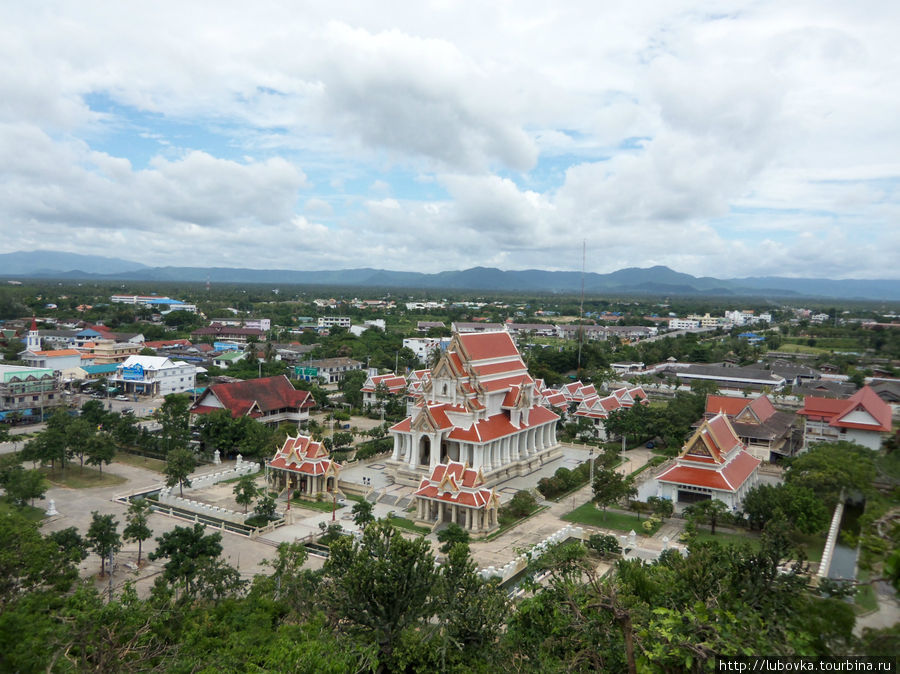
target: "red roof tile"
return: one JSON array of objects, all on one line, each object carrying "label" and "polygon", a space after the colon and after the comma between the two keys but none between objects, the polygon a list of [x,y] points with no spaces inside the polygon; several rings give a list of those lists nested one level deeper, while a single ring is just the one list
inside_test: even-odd
[{"label": "red roof tile", "polygon": [[310,392],[295,390],[285,375],[221,384],[210,387],[198,401],[196,407],[202,406],[207,396],[213,396],[236,417],[244,415],[254,407],[264,413],[284,408],[309,409],[315,405]]},{"label": "red roof tile", "polygon": [[510,335],[504,331],[497,332],[471,333],[458,334],[459,341],[468,357],[474,361],[506,357],[518,357],[519,353]]}]

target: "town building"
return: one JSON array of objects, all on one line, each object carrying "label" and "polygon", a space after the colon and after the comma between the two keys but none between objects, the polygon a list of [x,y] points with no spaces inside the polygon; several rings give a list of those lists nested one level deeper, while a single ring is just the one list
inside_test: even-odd
[{"label": "town building", "polygon": [[714,383],[720,390],[730,390],[740,394],[746,391],[761,391],[767,389],[771,391],[780,391],[786,383],[784,378],[768,370],[749,367],[737,367],[717,365],[704,365],[690,364],[686,366],[680,365],[666,369],[677,377],[680,385],[688,386],[695,381],[708,381]]},{"label": "town building", "polygon": [[442,522],[454,523],[472,533],[488,532],[498,527],[497,515],[500,503],[497,495],[494,490],[486,488],[484,477],[481,470],[476,470],[456,461],[451,461],[435,466],[428,477],[423,477],[414,494],[417,523],[432,526]]},{"label": "town building", "polygon": [[796,414],[777,411],[768,396],[762,395],[751,400],[727,396],[707,395],[705,418],[710,419],[721,413],[727,415],[733,428],[749,453],[762,461],[775,462],[787,457],[794,456],[802,447],[802,432],[794,426]]},{"label": "town building", "polygon": [[739,509],[746,493],[758,483],[759,466],[761,461],[748,453],[725,414],[721,413],[710,419],[704,419],[700,426],[687,442],[673,465],[665,468],[654,478],[639,487],[638,496],[643,502],[650,496],[657,496],[684,505],[711,499],[723,501],[733,511]]},{"label": "town building", "polygon": [[322,444],[299,434],[294,437],[288,436],[273,458],[266,463],[268,484],[273,489],[281,493],[289,489],[292,495],[297,495],[312,499],[329,494],[336,495],[340,493],[339,477],[341,465],[331,459],[327,450]]},{"label": "town building", "polygon": [[350,329],[352,322],[351,317],[347,316],[323,316],[317,318],[317,328],[325,328],[340,327]]},{"label": "town building", "polygon": [[419,338],[404,338],[402,344],[404,348],[409,348],[416,356],[419,361],[423,364],[427,364],[430,356],[445,351],[450,343],[450,337],[421,337]]},{"label": "town building", "polygon": [[60,375],[52,369],[0,364],[0,420],[8,421],[19,418],[37,421],[44,417],[49,409],[62,404]]},{"label": "town building", "polygon": [[482,473],[487,484],[530,472],[559,455],[561,451],[556,439],[556,427],[559,417],[539,404],[539,393],[510,335],[504,331],[482,333],[457,333],[424,385],[423,397],[414,404],[412,415],[389,429],[395,441],[389,467],[397,482],[417,487],[424,476],[431,475],[438,464],[454,461],[468,465]]},{"label": "town building", "polygon": [[191,341],[195,342],[200,341],[228,341],[243,345],[253,341],[262,342],[266,341],[266,332],[260,329],[218,325],[212,325],[208,327],[197,329],[191,332]]},{"label": "town building", "polygon": [[174,361],[167,357],[134,355],[117,366],[116,375],[109,379],[110,383],[119,387],[129,394],[156,395],[163,396],[174,393],[190,392],[195,389],[196,366],[183,361]]},{"label": "town building", "polygon": [[870,386],[865,386],[847,399],[836,399],[807,396],[804,400],[804,407],[797,413],[805,418],[804,439],[807,448],[810,443],[844,441],[854,442],[874,450],[880,449],[884,434],[890,432],[892,427],[892,413],[890,405],[880,398]]},{"label": "town building", "polygon": [[443,321],[417,321],[416,332],[421,333],[426,333],[432,329],[445,329],[446,327]]},{"label": "town building", "polygon": [[314,406],[314,401],[310,392],[295,389],[285,375],[216,384],[207,388],[191,409],[191,413],[196,415],[208,414],[221,409],[229,410],[233,418],[247,416],[269,425],[276,425],[286,421],[299,424],[309,419],[309,412]]},{"label": "town building", "polygon": [[331,358],[306,361],[304,364],[306,372],[303,378],[318,378],[323,380],[327,384],[335,384],[342,380],[347,373],[352,371],[364,369],[364,363],[345,357],[339,357],[335,358]]},{"label": "town building", "polygon": [[27,350],[19,354],[19,359],[28,367],[40,369],[49,369],[59,372],[70,369],[80,367],[82,363],[82,353],[74,349],[62,349],[64,350],[31,351]]},{"label": "town building", "polygon": [[245,351],[229,350],[214,356],[213,355],[212,362],[213,366],[226,369],[238,362],[247,358],[249,354]]},{"label": "town building", "polygon": [[383,398],[389,397],[406,396],[408,384],[404,376],[391,373],[382,375],[370,375],[362,386],[361,391],[363,398],[363,404],[375,408],[379,408],[383,403]]},{"label": "town building", "polygon": [[231,327],[239,327],[250,328],[265,331],[271,330],[271,319],[265,318],[239,318],[233,317],[231,318],[218,318],[210,320],[210,325],[219,325]]},{"label": "town building", "polygon": [[685,318],[670,318],[668,324],[669,330],[697,330],[700,326],[700,321],[695,319]]}]

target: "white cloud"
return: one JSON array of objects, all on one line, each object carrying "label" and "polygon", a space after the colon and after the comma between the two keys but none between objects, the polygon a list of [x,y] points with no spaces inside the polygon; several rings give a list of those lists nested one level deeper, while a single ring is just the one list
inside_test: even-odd
[{"label": "white cloud", "polygon": [[435,271],[490,263],[512,268],[578,268],[581,239],[587,239],[595,269],[664,263],[689,273],[734,276],[768,272],[845,276],[897,275],[900,163],[900,65],[895,56],[900,4],[856,5],[834,0],[784,3],[719,0],[702,6],[653,1],[636,6],[575,2],[554,6],[533,2],[484,5],[478,12],[447,2],[296,6],[262,2],[250,13],[241,3],[177,3],[164,1],[148,6],[5,3],[0,9],[0,216],[4,250],[56,247],[131,256],[138,250],[144,262],[203,265],[231,261],[247,266],[374,266]]}]

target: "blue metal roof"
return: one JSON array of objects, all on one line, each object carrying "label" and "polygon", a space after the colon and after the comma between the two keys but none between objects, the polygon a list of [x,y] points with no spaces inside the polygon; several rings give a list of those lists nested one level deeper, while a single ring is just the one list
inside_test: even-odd
[{"label": "blue metal roof", "polygon": [[92,365],[82,366],[82,369],[89,374],[103,374],[116,372],[117,368],[117,364],[101,364],[99,365]]}]

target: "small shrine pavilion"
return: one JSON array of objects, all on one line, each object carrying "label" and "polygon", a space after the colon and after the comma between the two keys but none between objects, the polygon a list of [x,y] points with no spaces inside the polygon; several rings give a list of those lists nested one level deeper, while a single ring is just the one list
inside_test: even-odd
[{"label": "small shrine pavilion", "polygon": [[282,446],[268,463],[270,485],[279,491],[290,489],[299,495],[315,499],[318,494],[330,493],[339,491],[339,477],[341,465],[331,459],[327,449],[319,442],[299,434],[295,437],[288,436]]},{"label": "small shrine pavilion", "polygon": [[499,499],[494,490],[486,488],[482,469],[476,470],[455,460],[435,466],[430,476],[422,479],[418,489],[414,494],[416,506],[416,519],[423,524],[432,525],[438,522],[453,522],[471,532],[486,532],[498,527],[497,515],[499,507]]}]

